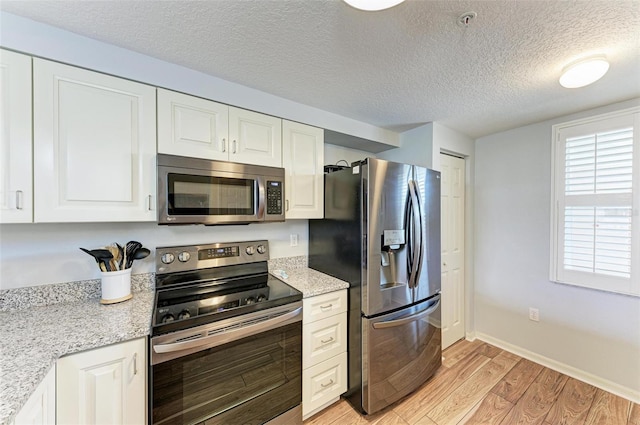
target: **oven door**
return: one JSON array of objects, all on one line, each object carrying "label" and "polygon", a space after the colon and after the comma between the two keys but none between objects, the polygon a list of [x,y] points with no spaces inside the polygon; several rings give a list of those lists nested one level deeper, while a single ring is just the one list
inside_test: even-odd
[{"label": "oven door", "polygon": [[302,341],[301,302],[245,315],[202,326],[152,338],[150,344],[151,361],[150,370],[150,413],[151,423],[159,425],[172,424],[263,424],[301,404]]}]

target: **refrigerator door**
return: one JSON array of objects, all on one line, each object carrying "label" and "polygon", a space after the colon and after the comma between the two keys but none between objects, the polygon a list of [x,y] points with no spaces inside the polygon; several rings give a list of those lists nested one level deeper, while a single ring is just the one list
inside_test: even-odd
[{"label": "refrigerator door", "polygon": [[409,308],[372,319],[362,318],[362,404],[362,410],[368,414],[373,414],[412,392],[434,374],[441,364],[440,296],[436,295],[432,298]]},{"label": "refrigerator door", "polygon": [[372,316],[407,306],[424,300],[440,291],[440,173],[420,167],[369,158],[362,168],[362,227],[363,231],[362,266],[362,313],[366,316]]}]

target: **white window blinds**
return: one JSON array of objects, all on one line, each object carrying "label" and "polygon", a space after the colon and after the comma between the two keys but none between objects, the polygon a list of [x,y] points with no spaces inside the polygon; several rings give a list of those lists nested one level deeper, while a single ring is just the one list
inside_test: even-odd
[{"label": "white window blinds", "polygon": [[637,164],[640,153],[638,147],[637,110],[581,122],[554,126],[554,200],[552,280],[606,290],[640,295],[638,279],[638,252],[639,238],[637,210],[639,168]]}]

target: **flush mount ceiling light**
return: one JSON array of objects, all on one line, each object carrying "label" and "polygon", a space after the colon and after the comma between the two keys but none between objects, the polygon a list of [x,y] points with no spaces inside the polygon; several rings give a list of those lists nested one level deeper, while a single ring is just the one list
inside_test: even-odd
[{"label": "flush mount ceiling light", "polygon": [[397,5],[403,2],[405,0],[344,0],[347,4],[357,9],[367,11],[377,11],[387,9]]},{"label": "flush mount ceiling light", "polygon": [[599,56],[593,56],[570,64],[565,67],[559,80],[560,84],[566,88],[576,88],[588,85],[600,79],[609,70],[609,64],[605,56],[601,55]]}]

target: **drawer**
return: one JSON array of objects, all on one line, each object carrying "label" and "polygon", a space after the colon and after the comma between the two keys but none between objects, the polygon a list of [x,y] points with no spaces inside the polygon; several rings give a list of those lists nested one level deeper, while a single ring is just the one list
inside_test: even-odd
[{"label": "drawer", "polygon": [[347,351],[347,338],[346,313],[342,313],[308,324],[303,324],[303,368],[307,368],[337,355]]},{"label": "drawer", "polygon": [[344,352],[323,362],[304,370],[303,371],[303,394],[302,399],[303,417],[329,402],[347,391],[347,354]]},{"label": "drawer", "polygon": [[346,312],[347,310],[347,289],[342,290],[303,299],[303,323],[309,323],[332,316],[336,314]]}]

